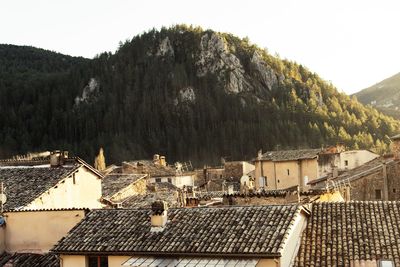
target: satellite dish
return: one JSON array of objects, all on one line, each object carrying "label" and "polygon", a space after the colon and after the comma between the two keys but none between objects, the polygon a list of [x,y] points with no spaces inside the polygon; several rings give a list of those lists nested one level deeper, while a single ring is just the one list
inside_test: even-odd
[{"label": "satellite dish", "polygon": [[4,193],[0,193],[0,202],[3,204],[5,204],[7,200],[7,198],[5,194]]}]

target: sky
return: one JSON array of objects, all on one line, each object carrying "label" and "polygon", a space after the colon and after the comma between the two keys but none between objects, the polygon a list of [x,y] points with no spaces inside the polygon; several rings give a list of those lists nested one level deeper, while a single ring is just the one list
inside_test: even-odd
[{"label": "sky", "polygon": [[115,52],[120,41],[128,40],[150,29],[184,23],[222,32],[229,32],[240,37],[248,37],[251,42],[263,48],[267,48],[270,53],[296,62],[319,74],[324,80],[329,81],[341,91],[350,94],[370,86],[382,80],[400,72],[400,14],[400,0],[275,0],[246,0],[203,0],[199,1],[183,0],[149,0],[145,1],[117,0],[0,0],[0,43],[34,46],[70,55],[91,58],[104,51]]}]

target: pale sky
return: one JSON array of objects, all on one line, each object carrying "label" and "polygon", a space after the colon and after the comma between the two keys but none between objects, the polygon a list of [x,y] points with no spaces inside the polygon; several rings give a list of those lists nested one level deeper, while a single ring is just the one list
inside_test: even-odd
[{"label": "pale sky", "polygon": [[251,42],[269,50],[273,54],[277,53],[283,58],[296,61],[335,85],[338,89],[349,94],[374,84],[388,77],[400,72],[400,0],[278,0],[274,1],[203,0],[199,1],[181,0],[155,0],[149,1],[103,0],[0,0],[0,43],[34,46],[75,56],[82,56],[90,58],[104,51],[116,51],[118,43],[150,29],[182,23],[191,24],[218,31],[229,32],[240,37],[249,37]]}]

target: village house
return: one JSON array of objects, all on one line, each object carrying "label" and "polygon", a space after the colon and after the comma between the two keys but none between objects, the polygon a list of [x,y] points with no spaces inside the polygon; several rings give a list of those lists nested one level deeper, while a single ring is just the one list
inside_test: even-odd
[{"label": "village house", "polygon": [[337,172],[337,173],[308,182],[312,189],[317,189],[326,188],[331,189],[340,190],[346,200],[400,200],[400,155],[399,151],[400,147],[399,143],[400,139],[393,136],[393,141],[392,145],[393,149],[393,157],[382,157],[376,158],[356,168]]},{"label": "village house", "polygon": [[168,166],[166,160],[165,156],[160,156],[157,154],[153,156],[153,160],[140,160],[125,162],[122,163],[122,172],[126,174],[148,174],[147,181],[149,183],[156,183],[167,182],[172,184],[179,188],[183,188],[184,186],[188,186],[193,187],[195,174],[194,172],[183,170],[178,162],[175,167]]},{"label": "village house", "polygon": [[102,204],[100,203],[101,193],[101,181],[103,175],[80,158],[69,158],[65,152],[56,151],[51,154],[49,159],[41,160],[6,160],[0,161],[0,181],[3,186],[4,201],[2,204],[3,209],[10,210],[18,210],[74,208],[101,208]]},{"label": "village house", "polygon": [[400,219],[399,214],[400,206],[400,202],[366,201],[348,202],[334,203],[330,202],[320,203],[316,203],[312,205],[311,214],[308,220],[306,229],[302,233],[301,245],[294,265],[299,267],[308,266],[343,266],[366,267],[389,267],[400,266],[400,244],[398,240],[400,232]]},{"label": "village house", "polygon": [[59,258],[55,255],[47,252],[78,223],[84,218],[87,211],[86,209],[48,209],[46,210],[29,210],[5,211],[0,218],[0,266],[36,266],[41,267],[45,266],[52,267],[56,267],[60,266]]},{"label": "village house", "polygon": [[240,187],[240,181],[243,176],[254,177],[255,166],[247,161],[227,161],[223,160],[223,165],[214,167],[206,166],[202,169],[196,170],[197,175],[196,186],[199,190],[206,191],[223,191],[228,190],[229,185],[232,185],[232,191],[239,191]]},{"label": "village house", "polygon": [[118,170],[114,170],[114,171],[106,175],[105,176],[102,181],[102,202],[115,207],[121,207],[124,200],[130,197],[138,195],[142,195],[146,193],[147,189],[146,190],[147,183],[146,179],[148,174],[127,174],[118,172]]},{"label": "village house", "polygon": [[120,209],[114,210],[93,210],[51,250],[59,256],[63,267],[86,267],[147,266],[194,266],[200,262],[203,266],[233,266],[237,264],[241,266],[290,266],[294,261],[300,241],[300,233],[305,226],[308,210],[296,205],[281,205],[211,208],[167,209],[163,202],[154,202],[151,209],[131,210]]},{"label": "village house", "polygon": [[309,182],[329,175],[337,172],[341,170],[349,170],[365,163],[379,156],[378,155],[366,150],[345,151],[343,146],[339,145],[338,146],[330,147],[323,149],[309,149],[291,150],[269,151],[263,154],[259,153],[258,157],[254,160],[255,166],[255,172],[256,180],[255,185],[257,189],[263,189],[272,190],[288,188],[294,186],[298,186],[302,189],[307,190]]}]

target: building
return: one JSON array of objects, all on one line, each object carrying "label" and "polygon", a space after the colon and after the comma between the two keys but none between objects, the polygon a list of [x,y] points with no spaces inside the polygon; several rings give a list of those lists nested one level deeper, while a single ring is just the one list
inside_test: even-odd
[{"label": "building", "polygon": [[133,196],[145,194],[147,190],[146,187],[147,183],[146,179],[148,174],[129,174],[119,173],[118,170],[114,170],[114,171],[106,175],[105,176],[102,181],[102,202],[109,204],[113,206],[117,207],[126,199]]},{"label": "building", "polygon": [[56,267],[60,266],[59,258],[52,254],[48,253],[51,248],[62,238],[78,223],[85,217],[87,210],[83,209],[52,209],[50,210],[31,210],[5,211],[0,218],[1,223],[0,228],[0,266],[45,266]]},{"label": "building", "polygon": [[34,209],[86,208],[101,208],[102,204],[100,203],[101,193],[101,180],[104,176],[88,164],[79,158],[68,158],[65,153],[55,152],[51,154],[50,159],[42,160],[6,160],[0,161],[0,181],[3,185],[4,193],[6,198],[3,204],[3,209],[9,210]]},{"label": "building", "polygon": [[167,165],[166,160],[164,156],[160,156],[156,154],[153,158],[153,160],[140,160],[125,162],[122,163],[122,172],[126,174],[148,174],[147,181],[149,183],[156,183],[167,182],[172,184],[179,188],[183,188],[185,186],[189,186],[193,187],[195,177],[195,173],[181,169],[179,164],[173,167]]},{"label": "building", "polygon": [[312,205],[311,215],[308,220],[307,226],[302,235],[301,244],[294,266],[339,266],[370,267],[389,267],[400,266],[400,243],[398,237],[400,233],[400,202],[375,202],[365,202],[317,203]]},{"label": "building", "polygon": [[400,200],[400,178],[400,160],[395,160],[391,158],[385,158],[381,157],[373,160],[355,168],[354,169],[341,172],[336,177],[330,176],[319,179],[309,182],[309,185],[314,189],[330,188],[331,189],[335,188],[341,190],[344,197],[348,200],[358,200],[362,201],[371,200]]},{"label": "building", "polygon": [[51,250],[59,255],[64,267],[131,266],[192,266],[202,261],[202,266],[232,266],[238,264],[242,266],[290,266],[294,261],[300,239],[300,234],[305,225],[308,210],[296,205],[282,205],[212,208],[166,209],[162,202],[152,204],[152,210],[94,210]]},{"label": "building", "polygon": [[342,170],[349,170],[365,163],[379,156],[367,150],[345,151],[343,146],[339,145],[322,149],[308,149],[292,150],[270,151],[263,154],[260,153],[254,161],[255,163],[256,189],[263,188],[270,190],[283,189],[299,185],[301,189],[308,189],[308,183],[314,180],[322,178]]},{"label": "building", "polygon": [[227,191],[229,186],[231,185],[233,189],[232,190],[236,191],[240,189],[240,181],[243,176],[248,176],[253,178],[254,174],[255,166],[247,161],[223,161],[223,166],[218,166],[212,167],[206,166],[202,169],[196,170],[197,174],[197,180],[195,184],[199,190],[204,191]]}]

